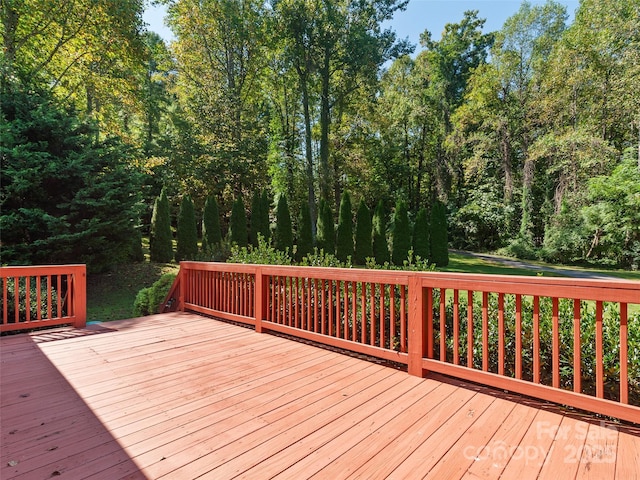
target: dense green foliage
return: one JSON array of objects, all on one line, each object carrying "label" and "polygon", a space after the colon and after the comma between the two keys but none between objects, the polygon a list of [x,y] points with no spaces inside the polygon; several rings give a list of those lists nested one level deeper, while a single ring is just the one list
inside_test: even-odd
[{"label": "dense green foliage", "polygon": [[182,200],[180,207],[177,223],[177,230],[176,235],[177,239],[176,256],[176,261],[187,260],[194,260],[198,252],[198,240],[197,227],[194,208],[191,198],[187,195]]},{"label": "dense green foliage", "polygon": [[293,237],[291,217],[286,196],[284,195],[280,195],[277,205],[276,214],[276,225],[273,238],[273,243],[275,248],[283,252],[293,252]]},{"label": "dense green foliage", "polygon": [[216,198],[210,195],[206,200],[203,213],[202,226],[202,251],[212,251],[216,245],[220,245],[222,241],[222,236],[219,215],[219,210]]},{"label": "dense green foliage", "polygon": [[413,228],[412,237],[412,244],[413,254],[421,259],[426,260],[431,259],[431,249],[430,228],[428,214],[426,208],[421,208],[417,213]]},{"label": "dense green foliage", "polygon": [[2,161],[0,174],[2,181],[0,228],[2,235],[2,264],[88,263],[90,271],[102,271],[115,264],[129,260],[134,256],[132,239],[140,238],[135,230],[138,226],[140,177],[126,160],[129,154],[128,148],[115,138],[96,142],[94,128],[79,118],[72,110],[61,108],[46,92],[26,91],[13,87],[4,91],[0,97],[0,154]]},{"label": "dense green foliage", "polygon": [[376,263],[382,265],[390,261],[389,247],[388,247],[386,234],[387,226],[383,201],[379,201],[374,212],[372,223],[372,239],[373,255]]},{"label": "dense green foliage", "polygon": [[349,193],[344,191],[341,198],[336,236],[336,256],[340,261],[345,262],[349,257],[353,257],[354,252],[353,226],[351,200]]},{"label": "dense green foliage", "polygon": [[[238,232],[237,215],[221,215],[221,230],[240,235],[236,242],[257,244],[258,233],[269,239],[269,213],[264,200],[286,194],[294,219],[307,208],[319,249],[337,253],[333,213],[339,210],[340,194],[349,190],[353,204],[382,202],[384,209],[403,201],[412,220],[423,206],[430,210],[439,202],[444,203],[451,247],[498,251],[524,257],[635,268],[640,264],[637,197],[638,165],[640,50],[638,0],[582,0],[571,25],[565,6],[552,0],[542,3],[524,2],[497,32],[488,32],[481,11],[468,11],[445,26],[439,38],[424,30],[418,52],[385,27],[394,14],[407,6],[406,0],[334,0],[330,2],[299,0],[167,0],[168,22],[176,39],[170,46],[142,26],[143,1],[73,0],[62,2],[29,0],[2,2],[0,73],[3,92],[3,146],[12,153],[3,175],[3,261],[38,263],[51,260],[51,244],[56,243],[55,261],[87,261],[99,269],[140,254],[135,228],[149,231],[153,201],[165,187],[170,212],[177,212],[180,199],[189,195],[200,213],[208,197],[216,197],[221,212],[230,212],[237,198],[252,199],[250,235]],[[53,191],[46,205],[10,206],[16,185],[42,196],[35,179],[44,173],[78,193],[73,202]],[[373,227],[374,256],[384,263],[388,219],[382,211]],[[49,132],[38,142],[29,141],[31,120]],[[20,125],[7,112],[13,108],[30,121]],[[105,210],[114,223],[102,229]],[[140,198],[146,208],[134,212]],[[262,192],[263,207],[258,208],[258,192]],[[204,249],[212,248],[207,234]]]},{"label": "dense green foliage", "polygon": [[355,265],[365,265],[367,258],[373,258],[372,229],[372,222],[371,213],[363,200],[361,200],[358,209],[356,217],[355,247],[353,260]]},{"label": "dense green foliage", "polygon": [[313,249],[313,240],[312,223],[309,209],[304,204],[301,209],[297,232],[296,243],[295,259],[300,262],[303,258],[311,253]]},{"label": "dense green foliage", "polygon": [[229,221],[229,227],[228,236],[230,244],[235,244],[241,247],[247,246],[248,240],[247,219],[244,204],[241,196],[234,201],[232,208]]},{"label": "dense green foliage", "polygon": [[335,233],[332,209],[326,201],[321,200],[318,208],[317,231],[316,244],[319,251],[333,255],[335,252]]},{"label": "dense green foliage", "polygon": [[155,282],[149,287],[141,289],[136,296],[133,307],[133,317],[139,317],[159,313],[159,309],[167,296],[177,274],[169,273],[164,274]]},{"label": "dense green foliage", "polygon": [[150,259],[154,262],[165,263],[173,260],[173,254],[172,237],[169,204],[165,189],[163,189],[160,196],[155,201],[151,220],[150,241]]},{"label": "dense green foliage", "polygon": [[411,229],[408,216],[407,207],[403,201],[399,201],[396,205],[393,217],[392,232],[391,257],[392,263],[395,265],[403,265],[404,261],[408,259],[409,251],[411,247]]},{"label": "dense green foliage", "polygon": [[432,205],[430,224],[430,239],[431,255],[430,260],[437,266],[447,266],[449,261],[448,250],[448,242],[447,225],[446,208],[443,203],[437,201]]}]

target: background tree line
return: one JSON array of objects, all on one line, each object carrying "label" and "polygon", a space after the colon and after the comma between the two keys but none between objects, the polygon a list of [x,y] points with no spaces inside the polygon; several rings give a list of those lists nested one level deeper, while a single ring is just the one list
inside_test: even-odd
[{"label": "background tree line", "polygon": [[[311,244],[328,241],[321,227],[339,224],[341,197],[351,191],[353,206],[363,203],[372,213],[380,201],[385,212],[397,212],[404,204],[410,224],[440,203],[446,207],[450,246],[474,250],[502,250],[513,255],[564,262],[587,261],[636,268],[640,265],[640,68],[640,0],[582,0],[571,25],[564,7],[552,1],[536,6],[525,1],[499,32],[483,32],[484,22],[474,10],[446,27],[437,41],[425,30],[419,52],[382,25],[408,3],[403,0],[241,0],[166,0],[169,24],[177,39],[169,46],[142,25],[143,0],[75,0],[67,2],[1,0],[2,14],[2,262],[46,261],[46,255],[35,257],[35,241],[85,233],[90,237],[121,246],[121,258],[139,255],[126,241],[134,230],[149,233],[154,202],[164,186],[172,218],[178,218],[179,204],[188,195],[199,224],[208,198],[215,198],[225,236],[235,200],[266,189],[272,199],[286,196],[294,231],[311,224]],[[49,176],[64,178],[81,165],[80,183],[95,188],[72,201],[69,192],[47,188]],[[99,233],[75,217],[87,204],[95,205],[94,223],[103,218],[109,232],[121,232],[122,241]],[[108,181],[123,203],[116,222],[114,212],[97,204]],[[72,154],[34,133],[41,118],[49,118],[40,128],[57,138],[78,139]],[[96,149],[103,153],[104,165],[86,168]],[[126,181],[115,180],[113,172],[126,172]],[[73,241],[67,251],[77,254]],[[269,221],[275,226],[275,207]],[[26,192],[43,192],[33,198]]]}]

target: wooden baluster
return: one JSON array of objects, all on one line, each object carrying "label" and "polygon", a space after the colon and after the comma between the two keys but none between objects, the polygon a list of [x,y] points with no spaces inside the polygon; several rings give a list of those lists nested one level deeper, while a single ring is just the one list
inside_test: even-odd
[{"label": "wooden baluster", "polygon": [[352,297],[351,295],[352,303],[352,329],[351,340],[357,343],[357,284],[354,280],[351,283]]},{"label": "wooden baluster", "polygon": [[557,297],[553,297],[552,300],[552,378],[552,384],[554,388],[560,388],[560,374],[559,359],[560,355],[559,334],[559,301]]},{"label": "wooden baluster", "polygon": [[573,381],[574,392],[581,393],[581,336],[580,328],[581,316],[580,307],[581,307],[579,299],[574,299],[574,320],[573,324],[574,334],[573,357],[574,376]]},{"label": "wooden baluster", "polygon": [[367,314],[366,289],[366,285],[365,281],[360,283],[361,289],[361,301],[360,299],[361,307],[361,343],[366,345],[367,331]]},{"label": "wooden baluster", "polygon": [[504,294],[499,292],[498,297],[498,374],[504,375],[505,369],[505,336],[504,313]]},{"label": "wooden baluster", "polygon": [[385,284],[379,284],[380,294],[379,317],[379,348],[385,348]]},{"label": "wooden baluster", "polygon": [[488,292],[484,291],[482,294],[482,340],[483,344],[482,351],[483,349],[482,357],[483,371],[488,371],[489,367],[489,341],[488,308]]},{"label": "wooden baluster", "polygon": [[389,349],[395,350],[394,346],[394,342],[397,339],[396,334],[396,310],[395,301],[396,297],[395,290],[396,287],[395,284],[390,284],[389,287],[390,318],[389,320],[390,326],[390,332]]},{"label": "wooden baluster", "polygon": [[522,359],[523,355],[522,346],[522,297],[519,293],[516,297],[516,307],[515,330],[515,373],[517,379],[522,379]]},{"label": "wooden baluster", "polygon": [[375,292],[376,286],[375,288],[375,283],[372,282],[370,285],[371,286],[370,291],[370,345],[375,345],[376,335],[376,317],[375,310],[376,312]]},{"label": "wooden baluster", "polygon": [[470,368],[474,368],[474,329],[473,322],[474,324],[473,313],[473,291],[469,290],[467,293],[468,300],[467,301],[467,336],[468,334],[467,343],[467,366]]},{"label": "wooden baluster", "polygon": [[440,357],[440,361],[447,362],[446,329],[446,290],[441,287],[440,292],[439,310],[440,312],[440,351],[439,353]]},{"label": "wooden baluster", "polygon": [[620,402],[624,404],[629,404],[628,393],[628,310],[627,303],[620,303],[620,381]]},{"label": "wooden baluster", "polygon": [[408,323],[406,304],[406,286],[401,284],[400,289],[401,298],[400,309],[400,338],[401,346],[400,351],[404,353],[407,351],[407,321]]},{"label": "wooden baluster", "polygon": [[540,379],[540,326],[539,317],[540,313],[539,304],[539,297],[534,295],[533,306],[533,379],[534,383],[539,384],[541,380]]},{"label": "wooden baluster", "polygon": [[596,395],[599,399],[604,397],[604,373],[603,350],[603,301],[596,301],[596,345],[595,349],[596,359]]},{"label": "wooden baluster", "polygon": [[454,294],[453,301],[453,363],[458,366],[459,363],[459,322],[460,324],[459,315],[459,290],[455,289],[453,293]]}]

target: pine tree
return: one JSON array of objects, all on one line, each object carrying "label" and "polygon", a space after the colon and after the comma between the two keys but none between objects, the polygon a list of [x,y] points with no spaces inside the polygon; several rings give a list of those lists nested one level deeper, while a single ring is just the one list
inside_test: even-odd
[{"label": "pine tree", "polygon": [[307,204],[304,204],[301,209],[300,217],[298,227],[297,237],[296,260],[301,261],[304,257],[312,252],[313,248],[313,242],[311,218],[309,209]]},{"label": "pine tree", "polygon": [[367,257],[373,257],[372,236],[372,223],[371,214],[363,199],[361,201],[357,212],[356,225],[354,261],[355,265],[365,265]]},{"label": "pine tree", "polygon": [[445,266],[449,264],[448,247],[448,240],[446,210],[445,204],[437,200],[432,206],[431,219],[431,236],[431,263],[433,263],[437,266]]},{"label": "pine tree", "polygon": [[400,266],[404,264],[404,261],[408,259],[408,255],[411,244],[411,233],[406,205],[403,200],[399,200],[396,205],[393,221],[393,229],[391,253],[392,262],[396,265]]},{"label": "pine tree", "polygon": [[281,194],[278,201],[276,212],[276,228],[274,234],[274,247],[279,250],[285,252],[292,252],[293,246],[293,239],[291,219],[286,196]]},{"label": "pine tree", "polygon": [[233,204],[229,222],[229,239],[232,244],[236,244],[241,247],[246,247],[248,243],[248,238],[247,221],[245,209],[242,197],[238,197]]},{"label": "pine tree", "polygon": [[354,253],[353,230],[352,210],[350,196],[348,192],[344,191],[340,202],[339,215],[336,239],[336,257],[343,262],[347,261],[347,257],[353,257]]},{"label": "pine tree", "polygon": [[151,222],[150,245],[150,258],[152,262],[164,263],[169,262],[173,259],[172,234],[171,230],[170,219],[169,204],[165,189],[163,189],[160,196],[155,200]]},{"label": "pine tree", "polygon": [[321,250],[328,254],[334,255],[335,251],[335,233],[333,219],[333,214],[329,205],[324,199],[321,199],[319,204],[317,226],[317,236],[316,241],[318,250]]},{"label": "pine tree", "polygon": [[214,249],[216,245],[220,245],[222,241],[222,238],[219,215],[219,210],[216,198],[213,196],[209,196],[206,200],[203,214],[202,233],[202,250],[206,252]]},{"label": "pine tree", "polygon": [[251,245],[256,246],[258,245],[258,233],[261,233],[262,225],[261,223],[262,219],[262,198],[261,194],[258,190],[254,190],[252,198],[250,217],[249,240]]},{"label": "pine tree", "polygon": [[197,240],[197,228],[194,209],[191,199],[188,195],[183,197],[180,208],[177,225],[177,238],[176,261],[187,260],[194,260],[197,254],[198,249]]},{"label": "pine tree", "polygon": [[430,257],[430,233],[428,216],[426,208],[421,208],[417,214],[413,230],[412,241],[414,256],[419,257],[423,260],[428,260]]},{"label": "pine tree", "polygon": [[270,238],[271,234],[270,229],[270,203],[267,191],[263,189],[261,197],[260,222],[260,228],[259,233],[261,233],[267,243]]},{"label": "pine tree", "polygon": [[372,224],[372,244],[374,257],[377,264],[382,265],[390,260],[389,251],[386,236],[386,223],[383,203],[381,199],[375,208]]}]

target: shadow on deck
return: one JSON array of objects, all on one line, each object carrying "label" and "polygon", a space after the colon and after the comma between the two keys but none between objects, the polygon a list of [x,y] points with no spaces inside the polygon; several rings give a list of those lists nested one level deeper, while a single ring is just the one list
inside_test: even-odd
[{"label": "shadow on deck", "polygon": [[69,478],[113,479],[118,478],[179,479],[274,478],[423,478],[446,479],[469,478],[562,478],[635,479],[640,471],[640,426],[607,422],[548,404],[433,374],[424,380],[375,363],[271,335],[259,335],[249,329],[192,314],[172,313],[74,330],[51,331],[5,337],[0,340],[2,444],[0,474],[2,479]]}]

